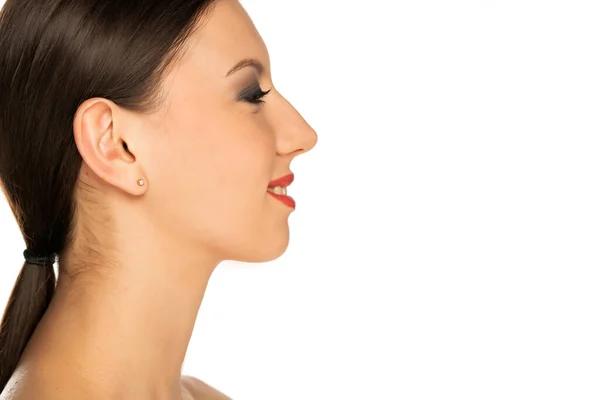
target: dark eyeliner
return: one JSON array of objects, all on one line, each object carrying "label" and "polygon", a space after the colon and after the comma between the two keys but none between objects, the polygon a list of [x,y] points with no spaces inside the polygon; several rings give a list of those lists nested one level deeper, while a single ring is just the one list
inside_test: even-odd
[{"label": "dark eyeliner", "polygon": [[262,98],[267,95],[271,90],[263,91],[259,85],[255,83],[240,93],[238,99],[252,104],[262,104],[265,102]]}]

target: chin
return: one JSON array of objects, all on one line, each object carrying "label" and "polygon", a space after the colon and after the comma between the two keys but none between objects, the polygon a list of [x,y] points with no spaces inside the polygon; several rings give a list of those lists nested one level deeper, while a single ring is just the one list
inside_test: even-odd
[{"label": "chin", "polygon": [[251,263],[261,263],[275,260],[284,254],[289,245],[289,230],[285,232],[281,232],[277,237],[259,244],[257,244],[250,249],[246,249],[242,252],[240,252],[230,259],[235,261]]}]

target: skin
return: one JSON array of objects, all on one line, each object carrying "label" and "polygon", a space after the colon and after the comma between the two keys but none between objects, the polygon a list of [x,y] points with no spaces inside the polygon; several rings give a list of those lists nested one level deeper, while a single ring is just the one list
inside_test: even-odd
[{"label": "skin", "polygon": [[[130,112],[103,98],[92,98],[80,105],[73,122],[73,134],[84,161],[77,190],[78,213],[73,246],[61,260],[55,295],[27,347],[2,399],[152,399],[156,400],[224,399],[228,398],[197,378],[181,376],[181,367],[210,276],[221,260],[263,262],[275,259],[286,250],[289,239],[288,217],[293,210],[266,193],[267,183],[289,173],[291,160],[315,147],[317,134],[272,84],[268,50],[245,10],[237,0],[217,0],[213,11],[189,40],[189,49],[164,82],[166,106],[152,115]],[[238,99],[240,93],[257,82],[267,94],[261,106]],[[265,67],[261,74],[250,65],[226,77],[233,65],[246,58],[255,58]],[[147,182],[142,187],[136,183],[141,177]]]}]

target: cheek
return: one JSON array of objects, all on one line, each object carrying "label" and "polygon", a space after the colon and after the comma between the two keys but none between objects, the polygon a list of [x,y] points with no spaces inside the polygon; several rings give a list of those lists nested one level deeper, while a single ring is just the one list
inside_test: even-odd
[{"label": "cheek", "polygon": [[248,194],[253,191],[265,189],[273,171],[276,154],[274,136],[267,125],[258,123],[248,116],[239,116],[237,119],[231,116],[223,116],[218,119],[227,123],[212,124],[202,132],[198,134],[196,140],[191,141],[192,146],[186,146],[185,155],[183,159],[184,166],[194,170],[201,180],[203,187],[216,194],[230,195],[235,193]]},{"label": "cheek", "polygon": [[273,177],[275,165],[276,151],[274,137],[268,126],[247,121],[255,116],[244,116],[244,121],[234,119],[218,118],[228,124],[206,124],[194,131],[169,134],[172,140],[164,143],[164,149],[159,157],[161,167],[156,172],[160,180],[156,204],[164,223],[173,228],[175,222],[183,230],[180,234],[193,237],[215,247],[233,247],[260,235],[267,209],[266,186]]}]

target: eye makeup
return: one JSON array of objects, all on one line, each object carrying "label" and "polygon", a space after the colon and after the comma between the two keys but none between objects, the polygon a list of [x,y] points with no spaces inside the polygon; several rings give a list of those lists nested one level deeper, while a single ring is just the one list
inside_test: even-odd
[{"label": "eye makeup", "polygon": [[238,101],[244,101],[248,103],[255,104],[259,105],[265,102],[262,98],[270,92],[270,89],[264,92],[257,81],[256,81],[241,92],[238,96]]}]

